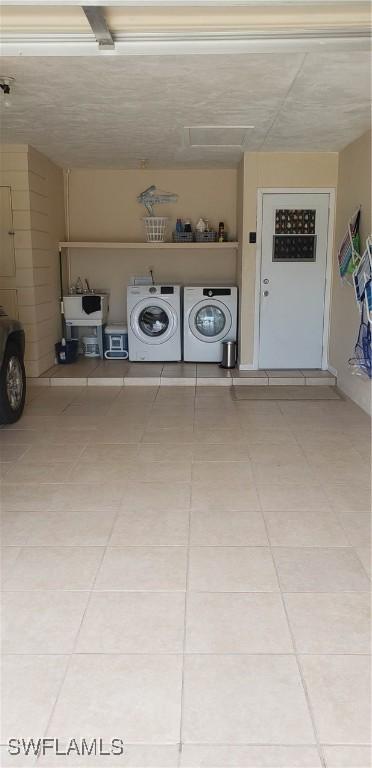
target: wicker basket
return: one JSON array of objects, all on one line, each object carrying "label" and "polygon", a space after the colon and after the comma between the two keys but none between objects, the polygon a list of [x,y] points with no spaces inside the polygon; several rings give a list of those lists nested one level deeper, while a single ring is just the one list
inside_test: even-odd
[{"label": "wicker basket", "polygon": [[196,242],[215,242],[217,239],[217,232],[213,230],[209,230],[202,232],[196,231],[195,236],[196,234]]},{"label": "wicker basket", "polygon": [[168,221],[169,221],[168,217],[158,217],[155,216],[151,217],[144,217],[143,220],[145,224],[146,236],[147,242],[164,242],[166,236]]},{"label": "wicker basket", "polygon": [[176,242],[182,243],[183,242],[193,242],[194,238],[193,232],[181,232],[173,231],[172,235],[173,237],[173,241]]}]

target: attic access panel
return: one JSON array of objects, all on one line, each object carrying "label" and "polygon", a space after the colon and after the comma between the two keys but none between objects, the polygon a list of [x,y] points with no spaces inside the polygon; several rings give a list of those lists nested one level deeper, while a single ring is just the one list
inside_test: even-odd
[{"label": "attic access panel", "polygon": [[197,125],[193,126],[188,126],[184,127],[186,145],[196,148],[199,147],[221,147],[240,148],[246,146],[249,132],[255,129],[253,125]]}]

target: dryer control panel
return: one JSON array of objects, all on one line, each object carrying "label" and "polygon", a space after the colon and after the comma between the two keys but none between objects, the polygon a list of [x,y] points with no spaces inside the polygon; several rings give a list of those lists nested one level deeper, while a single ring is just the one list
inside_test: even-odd
[{"label": "dryer control panel", "polygon": [[219,296],[230,296],[231,294],[231,289],[229,288],[204,288],[203,291],[203,295],[206,296],[210,297]]}]

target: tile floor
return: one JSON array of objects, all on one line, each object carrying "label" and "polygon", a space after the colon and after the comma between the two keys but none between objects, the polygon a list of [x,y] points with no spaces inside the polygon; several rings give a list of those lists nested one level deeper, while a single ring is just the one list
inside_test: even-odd
[{"label": "tile floor", "polygon": [[3,550],[3,745],[9,737],[58,737],[62,745],[74,738],[124,739],[125,756],[94,759],[71,757],[10,758],[3,746],[0,765],[158,768],[368,768],[370,764],[369,616],[370,512],[369,469],[370,433],[366,415],[348,400],[267,401],[236,399],[232,387],[30,387],[26,411],[20,423],[0,430],[2,482]]},{"label": "tile floor", "polygon": [[82,385],[87,384],[95,386],[104,385],[165,385],[195,386],[210,385],[296,385],[335,385],[335,378],[328,370],[290,370],[286,371],[272,370],[241,371],[237,368],[228,370],[221,368],[218,364],[206,363],[132,363],[128,361],[91,359],[80,357],[74,364],[56,365],[42,374],[37,383],[47,385]]}]

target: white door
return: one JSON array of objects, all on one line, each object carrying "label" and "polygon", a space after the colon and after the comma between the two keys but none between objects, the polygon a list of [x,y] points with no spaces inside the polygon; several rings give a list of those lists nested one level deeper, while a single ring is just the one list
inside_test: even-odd
[{"label": "white door", "polygon": [[13,277],[15,273],[14,240],[13,223],[13,219],[11,201],[11,188],[6,186],[0,188],[0,277]]},{"label": "white door", "polygon": [[259,368],[267,369],[322,368],[324,315],[329,207],[329,195],[325,193],[299,193],[271,194],[263,194],[262,229],[262,251],[260,288]]}]

